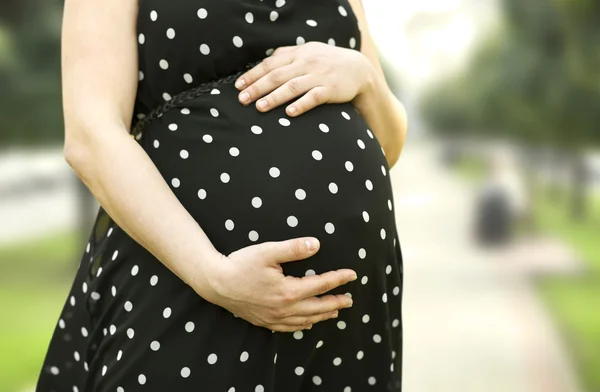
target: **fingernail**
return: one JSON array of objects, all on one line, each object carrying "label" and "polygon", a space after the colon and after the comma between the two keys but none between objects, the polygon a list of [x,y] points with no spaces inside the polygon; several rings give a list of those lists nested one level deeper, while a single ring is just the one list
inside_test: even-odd
[{"label": "fingernail", "polygon": [[305,242],[306,245],[308,250],[311,251],[313,251],[316,247],[316,241],[312,239],[306,239]]},{"label": "fingernail", "polygon": [[242,79],[238,79],[235,84],[235,85],[237,88],[241,88],[245,86],[245,81]]},{"label": "fingernail", "polygon": [[355,281],[357,278],[357,274],[355,273],[353,273],[350,277],[349,281]]},{"label": "fingernail", "polygon": [[312,325],[311,325],[306,328],[306,329],[311,330],[312,329]]},{"label": "fingernail", "polygon": [[263,99],[262,99],[258,101],[258,105],[259,107],[265,109],[267,105],[267,101]]},{"label": "fingernail", "polygon": [[288,111],[291,115],[292,114],[296,113],[297,110],[295,106],[290,106],[288,107]]},{"label": "fingernail", "polygon": [[246,102],[248,101],[250,97],[248,92],[242,92],[244,93],[240,94],[240,99],[242,102]]},{"label": "fingernail", "polygon": [[349,308],[353,306],[353,301],[351,298],[350,301],[346,306],[346,308]]},{"label": "fingernail", "polygon": [[338,313],[337,311],[333,313],[330,318],[337,318],[339,315],[339,311]]}]

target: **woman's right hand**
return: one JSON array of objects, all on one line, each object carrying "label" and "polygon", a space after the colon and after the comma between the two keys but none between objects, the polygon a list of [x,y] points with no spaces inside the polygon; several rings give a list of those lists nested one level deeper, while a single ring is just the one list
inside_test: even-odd
[{"label": "woman's right hand", "polygon": [[290,332],[311,328],[314,323],[337,317],[339,309],[352,307],[352,299],[345,295],[320,295],[356,279],[356,273],[348,269],[327,272],[323,274],[298,278],[284,275],[280,264],[305,259],[316,253],[320,245],[318,239],[309,237],[276,242],[267,242],[246,247],[222,257],[210,266],[210,289],[208,294],[202,293],[203,297],[209,301],[228,310],[237,316],[257,326],[280,332]]}]

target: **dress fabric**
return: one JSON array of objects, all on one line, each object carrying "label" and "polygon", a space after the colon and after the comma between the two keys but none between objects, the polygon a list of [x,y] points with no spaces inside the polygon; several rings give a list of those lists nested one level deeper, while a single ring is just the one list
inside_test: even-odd
[{"label": "dress fabric", "polygon": [[321,241],[321,250],[308,259],[282,265],[285,274],[299,277],[342,268],[355,269],[359,279],[335,289],[331,293],[352,295],[354,307],[340,311],[338,318],[318,323],[312,329],[293,333],[274,332],[251,324],[204,300],[127,234],[100,207],[71,289],[53,334],[37,385],[39,392],[95,391],[310,392],[401,391],[402,351],[402,257],[394,216],[394,201],[388,167],[382,147],[352,103],[322,105],[293,119],[285,115],[285,105],[265,113],[239,103],[232,78],[225,78],[270,55],[275,48],[314,41],[360,51],[361,41],[357,20],[347,0],[140,0],[138,19],[139,82],[134,117],[140,119],[181,93],[203,84],[214,87],[172,107],[144,125],[137,139],[185,208],[201,226],[219,252],[226,254],[253,244],[313,235]]}]

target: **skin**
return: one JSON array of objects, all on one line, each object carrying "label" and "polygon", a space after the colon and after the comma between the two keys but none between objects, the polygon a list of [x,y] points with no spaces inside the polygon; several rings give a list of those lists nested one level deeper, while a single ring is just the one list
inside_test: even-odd
[{"label": "skin", "polygon": [[319,42],[310,42],[305,44],[277,48],[272,55],[242,75],[236,82],[236,86],[240,91],[238,98],[242,104],[247,105],[254,103],[258,111],[266,112],[286,103],[286,113],[291,117],[296,117],[322,104],[352,102],[367,122],[383,148],[390,168],[394,166],[399,157],[406,139],[407,129],[406,111],[387,85],[374,42],[368,28],[365,14],[360,0],[348,0],[358,19],[363,41],[360,52],[345,48],[336,47]]},{"label": "skin", "polygon": [[[327,295],[329,291],[356,279],[356,272],[346,269],[331,271],[320,275],[298,278],[284,276],[280,264],[308,258],[319,251],[319,242],[314,236],[252,245],[225,256],[217,251],[200,226],[181,204],[144,150],[129,134],[138,82],[137,31],[138,0],[65,0],[62,39],[62,84],[65,127],[64,158],[118,226],[206,300],[224,308],[253,324],[276,331],[287,332],[310,328],[313,324],[337,316],[339,311],[352,305],[352,300],[344,295]],[[377,119],[381,116],[371,109],[364,109],[368,116]],[[382,93],[373,93],[372,98],[376,99]]]}]

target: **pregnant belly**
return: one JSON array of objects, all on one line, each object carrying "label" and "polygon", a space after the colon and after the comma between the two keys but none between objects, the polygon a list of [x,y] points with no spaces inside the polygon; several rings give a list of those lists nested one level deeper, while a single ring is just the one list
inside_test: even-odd
[{"label": "pregnant belly", "polygon": [[350,267],[364,258],[366,252],[380,256],[381,263],[388,263],[393,256],[396,234],[393,212],[393,199],[387,164],[382,148],[364,120],[350,103],[322,105],[296,118],[286,117],[283,106],[266,113],[258,112],[254,106],[244,107],[237,100],[237,90],[230,84],[221,87],[218,94],[205,94],[169,111],[146,127],[141,143],[177,197],[204,230],[218,250],[225,254],[255,243],[305,236],[316,236],[321,242],[321,250],[314,258],[326,259],[326,263],[287,268],[292,274],[319,273],[333,268]]}]

